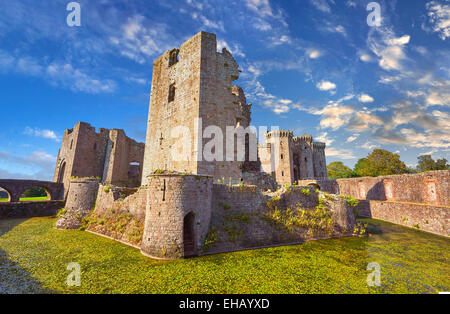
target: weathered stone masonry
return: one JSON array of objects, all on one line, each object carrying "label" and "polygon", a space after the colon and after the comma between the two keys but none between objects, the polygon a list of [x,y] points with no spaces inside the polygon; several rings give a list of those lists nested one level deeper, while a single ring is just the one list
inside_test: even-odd
[{"label": "weathered stone masonry", "polygon": [[145,145],[142,143],[138,143],[126,136],[123,130],[116,129],[112,130],[101,128],[97,134],[94,127],[86,123],[78,122],[73,129],[65,130],[61,147],[59,151],[53,181],[65,184],[64,185],[66,195],[67,193],[71,177],[99,177],[100,181],[112,184],[127,186],[140,186],[142,173],[144,149]]},{"label": "weathered stone masonry", "polygon": [[[320,204],[316,189],[353,196],[362,200],[373,199],[396,201],[411,200],[430,202],[434,207],[448,204],[448,174],[430,174],[415,178],[393,177],[371,179],[365,178],[358,181],[327,180],[325,143],[314,142],[310,134],[295,138],[290,131],[277,131],[266,134],[266,143],[259,146],[256,161],[250,158],[250,144],[256,139],[249,134],[232,148],[233,161],[227,160],[227,142],[223,142],[223,161],[208,161],[203,158],[203,149],[211,139],[203,136],[209,126],[217,126],[224,136],[228,127],[248,127],[251,122],[251,104],[248,104],[242,88],[231,84],[240,77],[238,64],[226,49],[218,52],[215,34],[200,32],[179,47],[165,53],[154,62],[152,87],[145,150],[142,166],[142,183],[138,189],[125,171],[133,159],[139,159],[143,146],[132,142],[123,134],[101,129],[97,134],[90,125],[78,124],[73,131],[67,131],[55,173],[55,181],[69,182],[63,168],[63,160],[67,159],[71,176],[99,176],[102,183],[76,180],[70,182],[68,207],[76,213],[83,212],[72,222],[68,216],[62,227],[83,225],[88,230],[140,248],[142,253],[153,258],[173,259],[217,252],[244,249],[277,244],[301,242],[307,240],[352,235],[356,225],[354,210],[342,197],[332,196]],[[436,232],[440,222],[448,223],[448,214],[428,206],[419,210],[406,205],[377,204],[370,205],[374,217],[397,222],[405,218],[429,225],[429,230]],[[243,160],[237,160],[238,144],[243,144],[245,152]],[[83,161],[96,161],[82,171]],[[91,212],[84,222],[81,218],[87,209]],[[282,216],[297,222],[284,224]],[[412,192],[407,192],[401,184],[408,184]],[[87,133],[91,139],[82,144]],[[72,139],[77,149],[72,153]],[[181,154],[187,146],[189,154]],[[76,169],[84,174],[73,174]],[[358,208],[363,211],[365,202]],[[298,185],[290,186],[297,181]]]},{"label": "weathered stone masonry", "polygon": [[384,220],[403,225],[446,236],[450,236],[450,171],[435,171],[409,175],[399,175],[331,180],[304,180],[299,183],[303,185],[314,184],[320,186],[321,190],[331,193],[351,196],[362,201],[359,207],[360,215]]}]

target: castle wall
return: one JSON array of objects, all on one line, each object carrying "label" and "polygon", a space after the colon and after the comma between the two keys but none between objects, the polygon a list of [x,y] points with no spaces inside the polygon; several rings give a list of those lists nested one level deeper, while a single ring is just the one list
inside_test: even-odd
[{"label": "castle wall", "polygon": [[365,178],[339,179],[337,181],[341,194],[349,195],[359,199],[380,200],[384,200],[425,204],[441,205],[450,206],[450,189],[449,185],[450,179],[450,171],[435,171],[417,174],[407,175],[399,175],[385,176],[374,178],[369,177]]},{"label": "castle wall", "polygon": [[350,196],[362,200],[359,207],[360,215],[388,221],[393,223],[405,225],[410,227],[419,226],[421,230],[448,236],[448,219],[450,204],[450,191],[449,187],[450,177],[450,171],[438,171],[407,175],[399,175],[331,180],[303,180],[300,184],[318,184],[322,191]]},{"label": "castle wall", "polygon": [[90,215],[87,220],[86,227],[87,231],[116,240],[125,244],[140,248],[144,229],[145,213],[147,202],[147,191],[145,187],[135,188],[130,188],[105,185],[99,185],[97,200],[95,209]]},{"label": "castle wall", "polygon": [[[318,195],[312,187],[292,187],[288,189],[283,188],[275,193],[262,193],[257,186],[231,186],[215,184],[213,190],[213,202],[210,234],[214,234],[215,241],[206,248],[207,253],[214,253],[268,246],[273,245],[298,243],[307,240],[337,236],[351,235],[356,224],[352,209],[348,206],[346,202],[339,199],[327,201],[327,206],[332,210],[330,216],[332,223],[328,232],[304,227],[298,227],[294,224],[290,225],[280,217],[287,215],[297,215],[297,210],[302,209],[307,213],[313,212],[318,204]],[[318,227],[319,221],[315,218],[314,224]],[[310,193],[303,193],[306,189]]]},{"label": "castle wall", "polygon": [[[141,249],[142,253],[155,258],[170,259],[180,258],[189,255],[199,255],[210,226],[212,193],[212,178],[207,176],[179,175],[153,175],[148,178],[148,200],[146,209],[144,233]],[[186,229],[190,230],[192,238],[185,239]],[[189,217],[193,217],[189,225],[185,225]],[[186,251],[189,244],[191,251]]]},{"label": "castle wall", "polygon": [[[200,89],[200,109],[199,113],[203,124],[202,128],[203,132],[208,126],[215,126],[219,127],[223,135],[224,140],[222,144],[223,157],[218,161],[208,161],[203,158],[198,163],[198,173],[210,175],[217,179],[221,178],[239,180],[241,173],[241,165],[245,160],[245,154],[241,160],[238,160],[238,152],[239,146],[243,147],[245,144],[245,139],[237,136],[230,137],[226,137],[228,127],[234,128],[239,127],[246,129],[250,124],[250,113],[242,89],[236,86],[232,86],[232,82],[239,78],[239,68],[231,53],[225,49],[221,52],[217,52],[217,47],[216,36],[213,34],[204,33],[202,44],[201,82]],[[211,140],[207,138],[202,138],[202,149]],[[239,150],[245,153],[245,148]],[[216,151],[220,148],[216,147]]]},{"label": "castle wall", "polygon": [[[143,186],[148,183],[147,177],[157,170],[169,170],[193,173],[197,173],[197,142],[199,126],[200,81],[202,56],[201,51],[203,39],[202,32],[183,44],[179,49],[179,61],[169,67],[170,50],[154,61],[153,68],[153,75],[145,151],[142,181]],[[174,100],[169,102],[169,89],[173,83],[175,87],[175,93]],[[188,154],[184,153],[186,147]],[[177,133],[172,133],[173,129]]]},{"label": "castle wall", "polygon": [[[141,177],[144,151],[144,144],[136,142],[126,136],[123,130],[117,130],[99,129],[98,134],[93,126],[87,123],[78,122],[73,129],[65,130],[62,143],[59,152],[53,182],[63,182],[66,196],[68,191],[71,177],[77,177],[81,178],[90,177],[99,178],[104,182],[123,185],[139,186]],[[129,176],[130,166],[130,162],[135,162],[139,163],[138,169],[134,170],[138,173],[133,176]]]},{"label": "castle wall", "polygon": [[4,202],[0,202],[0,219],[24,218],[41,217],[53,216],[56,215],[57,211],[64,207],[64,201],[43,201],[41,202],[22,202],[14,203]]},{"label": "castle wall", "polygon": [[369,200],[368,209],[362,213],[362,216],[388,221],[397,224],[440,235],[450,237],[450,206],[440,206],[424,204],[415,204],[403,202],[383,201],[370,201]]}]

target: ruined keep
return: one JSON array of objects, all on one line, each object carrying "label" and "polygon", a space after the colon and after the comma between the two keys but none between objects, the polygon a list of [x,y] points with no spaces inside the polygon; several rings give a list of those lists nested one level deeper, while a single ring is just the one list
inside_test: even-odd
[{"label": "ruined keep", "polygon": [[294,137],[292,132],[286,131],[274,131],[266,134],[266,143],[258,146],[258,151],[262,166],[262,171],[272,175],[279,184],[292,184],[300,180],[311,179],[327,179],[327,173],[325,151],[326,143],[314,142],[311,135],[304,135],[300,137]]},{"label": "ruined keep", "polygon": [[[122,131],[100,129],[99,134],[87,124],[80,123],[72,130],[66,131],[54,179],[69,183],[68,209],[60,216],[57,227],[64,229],[80,228],[139,248],[143,254],[154,258],[173,259],[225,251],[277,244],[299,242],[310,239],[352,235],[356,224],[352,209],[341,198],[332,199],[325,207],[314,187],[290,186],[296,179],[305,178],[326,178],[324,143],[314,143],[311,136],[293,138],[292,133],[285,131],[267,133],[267,145],[258,147],[256,137],[249,127],[251,122],[251,108],[241,87],[231,85],[239,76],[239,68],[231,53],[224,49],[218,53],[215,34],[200,32],[176,49],[166,52],[154,62],[152,87],[145,150],[142,166],[142,183],[140,187],[130,180],[129,162],[141,162],[143,145],[128,139]],[[278,209],[303,221],[296,227],[279,227],[284,223],[273,219]],[[218,146],[209,147],[212,137],[226,138]],[[70,179],[70,176],[100,177],[100,183],[87,179]],[[204,155],[204,148],[210,148],[214,158],[208,160]],[[288,183],[290,187],[277,188]],[[322,217],[319,223],[314,217]],[[85,189],[97,190],[89,193]]]},{"label": "ruined keep", "polygon": [[[241,127],[245,129],[250,125],[251,104],[247,104],[243,89],[231,84],[239,78],[239,67],[230,52],[224,48],[221,52],[217,52],[216,34],[201,32],[177,48],[167,52],[154,61],[152,85],[143,173],[143,184],[147,183],[147,176],[158,170],[176,171],[196,174],[209,175],[216,179],[239,181],[243,171],[250,161],[249,154],[249,142],[256,139],[249,134],[242,140],[235,144],[232,152],[227,151],[227,143],[222,141],[223,155],[219,156],[218,160],[208,161],[203,158],[203,149],[214,135],[218,137],[217,133],[210,134],[209,126],[217,126],[225,136],[228,127]],[[238,145],[245,145],[245,156],[244,160],[237,158]],[[179,148],[178,154],[179,158],[172,157],[172,151]],[[173,133],[175,127],[181,127],[179,135]],[[180,146],[180,137],[185,134],[189,134],[183,138],[183,142]],[[259,171],[258,163],[254,168]],[[183,149],[189,153],[182,154]],[[230,154],[232,160],[225,155]]]},{"label": "ruined keep", "polygon": [[111,184],[125,186],[140,186],[142,174],[142,168],[145,144],[137,142],[127,137],[123,130],[115,129],[111,130],[102,128],[97,133],[94,127],[87,123],[78,122],[73,129],[65,130],[61,147],[59,151],[53,181],[64,184],[66,194],[69,187],[70,178],[75,177],[93,177],[100,178],[100,182],[105,182]]}]

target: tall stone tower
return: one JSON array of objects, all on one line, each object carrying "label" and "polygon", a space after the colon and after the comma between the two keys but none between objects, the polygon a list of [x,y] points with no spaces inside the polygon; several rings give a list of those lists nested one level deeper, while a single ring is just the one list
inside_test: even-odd
[{"label": "tall stone tower", "polygon": [[[200,32],[176,49],[166,52],[154,61],[152,85],[143,172],[142,184],[147,184],[147,176],[158,170],[185,172],[212,176],[216,179],[239,180],[242,172],[243,160],[237,160],[237,142],[228,152],[225,138],[227,127],[241,126],[246,129],[250,124],[250,105],[246,103],[245,95],[240,87],[231,84],[238,79],[240,71],[236,62],[230,52],[225,49],[218,53],[215,34]],[[203,153],[204,148],[210,148],[208,144],[214,137],[220,137],[220,145],[211,150],[215,155],[214,160],[206,159]],[[230,162],[230,156],[234,157]]]},{"label": "tall stone tower", "polygon": [[314,142],[312,136],[307,134],[299,137],[293,137],[293,133],[289,131],[273,131],[266,134],[266,143],[260,145],[258,149],[262,164],[262,170],[275,178],[278,184],[291,184],[298,180],[311,179],[326,179],[327,175],[325,151],[326,143]]}]

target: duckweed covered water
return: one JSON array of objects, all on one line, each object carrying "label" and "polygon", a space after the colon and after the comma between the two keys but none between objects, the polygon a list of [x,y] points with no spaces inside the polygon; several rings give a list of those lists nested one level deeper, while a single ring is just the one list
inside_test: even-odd
[{"label": "duckweed covered water", "polygon": [[[449,239],[375,220],[363,220],[369,227],[370,236],[362,238],[355,237],[308,242],[299,245],[228,253],[178,261],[157,261],[144,257],[138,250],[114,241],[85,232],[75,231],[60,231],[53,229],[56,220],[51,217],[0,221],[0,293],[436,293],[440,291],[450,291],[450,266]],[[366,281],[368,274],[367,267],[368,263],[378,263],[381,267],[381,287],[369,287]],[[72,262],[79,263],[82,271],[80,287],[69,287],[66,283],[66,278],[72,272],[67,270],[67,265]]]}]

